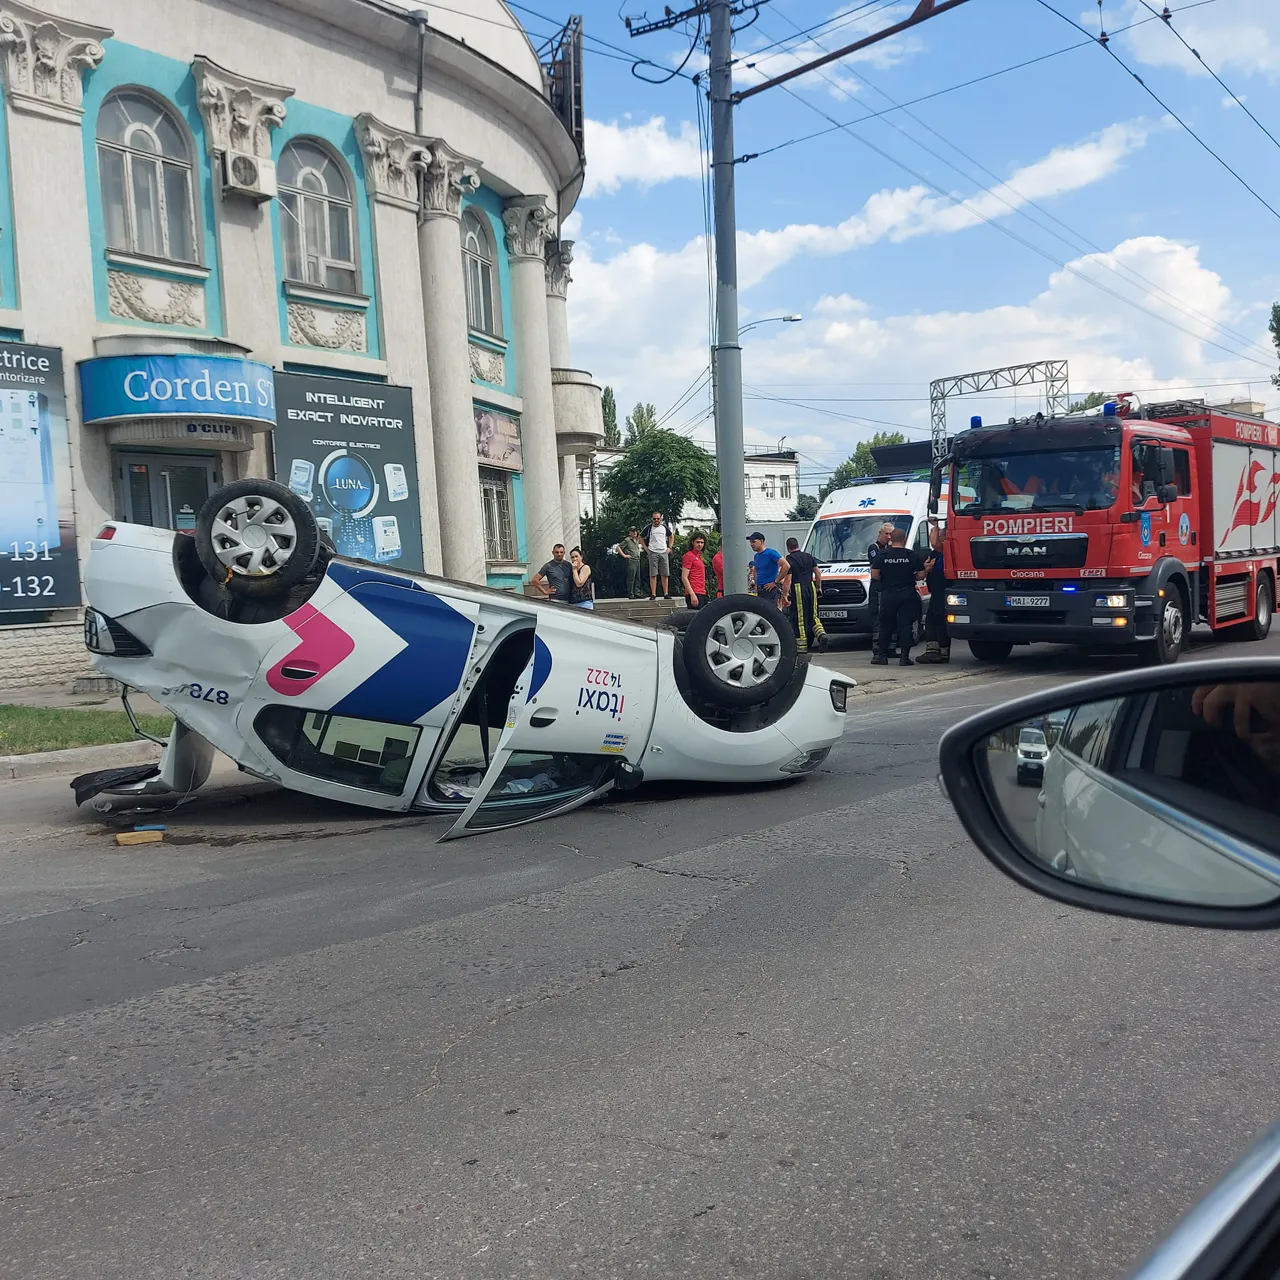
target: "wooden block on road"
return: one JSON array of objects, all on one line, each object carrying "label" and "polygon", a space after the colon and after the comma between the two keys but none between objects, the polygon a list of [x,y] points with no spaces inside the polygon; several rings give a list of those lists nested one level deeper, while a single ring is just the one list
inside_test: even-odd
[{"label": "wooden block on road", "polygon": [[136,845],[162,842],[164,837],[163,832],[158,830],[141,830],[116,833],[115,839],[118,846]]}]

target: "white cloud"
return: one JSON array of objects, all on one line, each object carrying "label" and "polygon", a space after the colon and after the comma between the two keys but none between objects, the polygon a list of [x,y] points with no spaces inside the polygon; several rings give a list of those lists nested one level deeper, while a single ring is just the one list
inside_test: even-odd
[{"label": "white cloud", "polygon": [[630,125],[587,119],[585,129],[586,170],[583,198],[616,192],[625,182],[647,188],[673,179],[698,177],[701,172],[701,150],[696,126],[691,121],[681,121],[677,133],[669,133],[664,117],[655,116],[641,124]]},{"label": "white cloud", "polygon": [[[1280,5],[1274,0],[1233,0],[1233,4],[1175,13],[1172,25],[1214,70],[1225,77],[1232,72],[1261,75],[1272,80],[1280,77]],[[1176,67],[1195,75],[1207,74],[1190,52],[1159,21],[1144,22],[1121,37],[1140,61],[1150,65]],[[1120,26],[1150,18],[1151,12],[1136,0],[1126,0],[1122,20],[1112,19],[1107,25]],[[1090,12],[1089,22],[1097,23],[1096,13]]]},{"label": "white cloud", "polygon": [[[1230,324],[1266,346],[1265,318],[1240,307],[1219,275],[1201,262],[1199,248],[1152,234],[1123,241],[1109,254],[1083,256],[1051,274],[1037,294],[978,310],[884,315],[849,293],[831,292],[804,302],[805,323],[759,329],[744,344],[747,441],[766,444],[784,434],[812,460],[837,461],[881,424],[903,424],[923,439],[928,429],[927,383],[938,376],[1043,359],[1068,359],[1073,391],[1146,389],[1148,399],[1177,394],[1229,397],[1246,393],[1274,399],[1265,370],[1212,348],[1204,339],[1217,337],[1210,321]],[[706,287],[701,243],[694,242],[675,254],[663,255],[649,246],[635,246],[607,263],[578,262],[571,297],[575,361],[615,387],[621,405],[649,399],[664,411],[705,367]],[[1037,388],[956,406],[956,422],[972,411],[1000,417],[1037,409]],[[1172,315],[1189,333],[1181,332],[1089,285],[1092,278],[1158,315]],[[1157,287],[1208,318],[1201,320],[1173,313]],[[761,394],[792,400],[819,396],[808,408],[757,397]],[[702,395],[677,416],[690,419],[708,400]],[[1144,276],[1151,286],[1138,287],[1121,267]],[[1221,387],[1200,390],[1195,384],[1217,381]]]}]

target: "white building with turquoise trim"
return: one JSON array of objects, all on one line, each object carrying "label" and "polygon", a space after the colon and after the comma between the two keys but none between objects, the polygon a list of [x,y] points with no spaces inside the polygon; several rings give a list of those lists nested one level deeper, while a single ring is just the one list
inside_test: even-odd
[{"label": "white building with turquoise trim", "polygon": [[[31,430],[54,433],[30,481],[59,506],[55,553],[38,533],[0,548],[0,601],[0,686],[60,680],[82,668],[77,600],[39,569],[56,553],[66,575],[105,520],[129,519],[182,529],[214,485],[248,475],[269,475],[322,494],[323,477],[307,453],[369,450],[371,483],[400,500],[406,566],[517,590],[558,543],[578,537],[577,467],[602,437],[599,387],[570,361],[566,304],[572,246],[558,236],[583,184],[580,41],[571,22],[546,66],[502,0],[470,0],[426,14],[382,0],[57,0],[56,11],[0,0],[0,340],[60,352],[62,385],[39,388],[0,373],[0,393],[30,401]],[[378,469],[375,431],[392,427],[409,466]],[[275,392],[266,405],[239,392],[263,380]]]}]

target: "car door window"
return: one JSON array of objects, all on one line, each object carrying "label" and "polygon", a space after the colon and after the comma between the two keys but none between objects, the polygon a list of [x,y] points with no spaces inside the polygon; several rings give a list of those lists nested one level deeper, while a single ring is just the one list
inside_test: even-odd
[{"label": "car door window", "polygon": [[548,751],[513,751],[468,825],[471,830],[515,824],[589,795],[603,785],[617,765],[616,757]]},{"label": "car door window", "polygon": [[295,771],[355,787],[398,794],[403,790],[421,731],[420,727],[337,715],[326,712],[279,705],[264,707],[253,723],[260,739],[280,762]]}]

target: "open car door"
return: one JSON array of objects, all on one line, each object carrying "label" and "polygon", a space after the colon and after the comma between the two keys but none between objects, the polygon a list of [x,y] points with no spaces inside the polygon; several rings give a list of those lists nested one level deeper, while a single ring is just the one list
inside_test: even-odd
[{"label": "open car door", "polygon": [[653,633],[596,618],[588,611],[548,607],[539,611],[532,654],[517,680],[507,707],[505,725],[485,773],[463,813],[442,839],[517,825],[573,809],[613,786],[621,761],[640,763],[653,723],[657,691],[657,638]]}]

